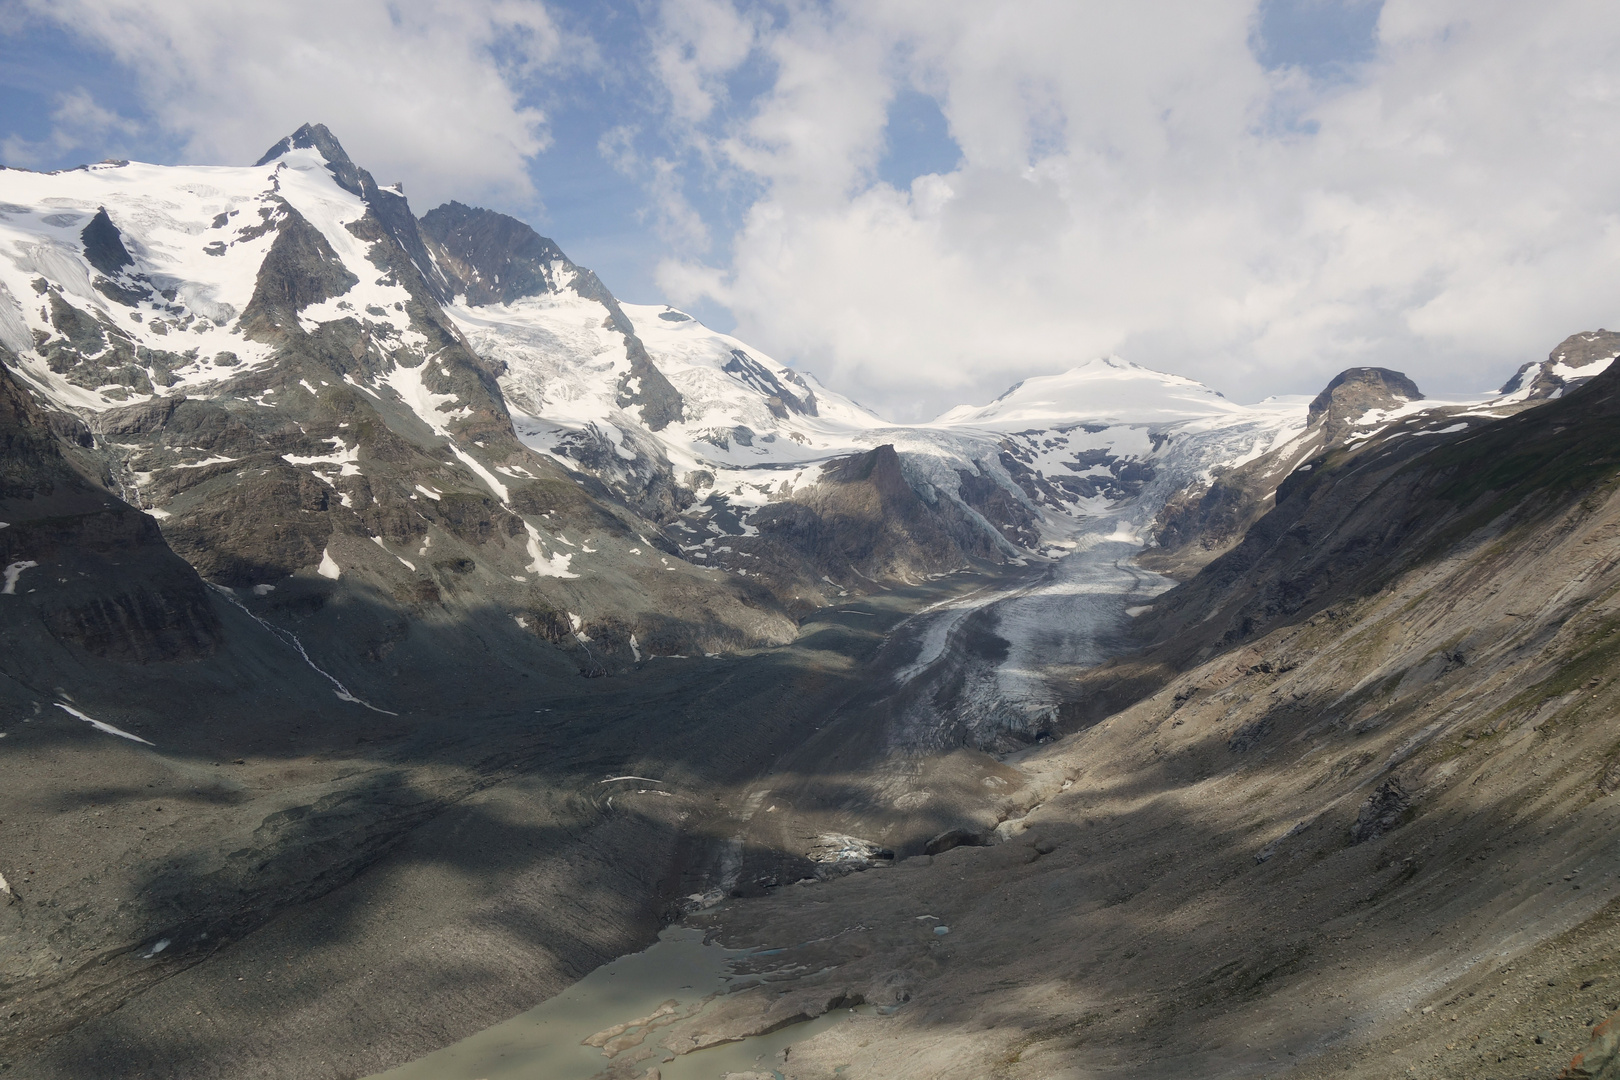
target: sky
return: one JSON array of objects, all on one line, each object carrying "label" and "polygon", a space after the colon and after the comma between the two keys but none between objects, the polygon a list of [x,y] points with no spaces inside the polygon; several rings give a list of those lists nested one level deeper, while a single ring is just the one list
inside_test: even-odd
[{"label": "sky", "polygon": [[247,164],[304,121],[323,122],[382,184],[401,180],[418,214],[452,197],[528,220],[628,302],[674,304],[897,420],[922,420],[958,403],[983,403],[1016,381],[1109,355],[1201,380],[1236,400],[1315,392],[1344,367],[1378,364],[1408,372],[1432,397],[1486,392],[1573,332],[1620,324],[1620,6],[1609,0],[1034,0],[757,0],[0,0],[0,164],[52,169],[113,157],[165,163]]}]

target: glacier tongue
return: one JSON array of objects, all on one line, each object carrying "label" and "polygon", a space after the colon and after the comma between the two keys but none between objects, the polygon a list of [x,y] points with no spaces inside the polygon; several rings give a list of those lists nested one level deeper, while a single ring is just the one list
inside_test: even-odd
[{"label": "glacier tongue", "polygon": [[[689,560],[825,601],[884,581],[904,583],[975,561],[1027,566],[1018,583],[917,616],[900,637],[917,655],[896,662],[895,692],[908,701],[895,737],[907,745],[994,744],[1004,731],[1032,735],[1048,724],[1058,698],[1048,679],[1054,669],[1094,664],[1122,649],[1130,615],[1172,581],[1132,565],[1167,498],[1221,468],[1258,457],[1295,438],[1306,428],[1303,400],[1239,406],[1199,383],[1112,359],[1096,360],[1059,375],[1026,380],[988,406],[956,408],[929,424],[894,425],[801,373],[673,308],[617,303],[564,284],[537,295],[484,305],[457,304],[447,309],[469,342],[501,366],[500,382],[523,442],[575,472],[588,473],[663,522]],[[826,542],[830,514],[848,521],[855,498],[888,519],[923,507],[946,523],[956,548],[882,559],[844,537]],[[635,407],[620,406],[616,392],[630,365],[627,327],[683,401],[683,417],[653,429]],[[886,467],[872,454],[891,446],[906,493],[876,496],[837,490],[853,474]]]},{"label": "glacier tongue", "polygon": [[939,749],[964,743],[992,750],[1009,750],[1052,729],[1063,693],[1053,679],[1128,651],[1131,617],[1175,582],[1134,564],[1166,499],[1221,467],[1296,436],[1303,427],[1303,403],[1268,409],[1251,409],[1181,422],[1166,432],[1155,427],[1103,427],[1082,433],[1112,449],[1140,449],[1153,471],[1137,490],[1111,502],[1101,495],[1068,512],[1047,504],[1043,518],[1043,551],[1053,555],[1031,577],[1003,589],[984,591],[914,617],[894,645],[897,650],[917,649],[915,658],[899,667],[894,676],[897,721],[890,736],[898,749]]}]

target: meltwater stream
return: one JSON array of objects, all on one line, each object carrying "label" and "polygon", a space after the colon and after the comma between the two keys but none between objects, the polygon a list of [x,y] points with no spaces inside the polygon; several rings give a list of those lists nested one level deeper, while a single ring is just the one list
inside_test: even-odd
[{"label": "meltwater stream", "polygon": [[728,962],[748,952],[703,943],[703,931],[672,925],[645,951],[619,958],[595,970],[573,986],[524,1013],[417,1060],[375,1076],[368,1080],[589,1080],[613,1063],[610,1050],[622,1057],[648,1047],[654,1051],[632,1071],[635,1076],[657,1066],[663,1080],[715,1080],[732,1072],[771,1072],[781,1050],[849,1019],[849,1010],[836,1010],[816,1019],[758,1036],[673,1058],[657,1046],[667,1017],[681,1018],[700,1012],[710,998],[726,992],[731,978]]}]

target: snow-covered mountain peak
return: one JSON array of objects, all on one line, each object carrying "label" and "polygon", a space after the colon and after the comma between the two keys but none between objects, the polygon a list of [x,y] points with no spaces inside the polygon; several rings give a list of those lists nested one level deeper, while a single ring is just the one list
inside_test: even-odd
[{"label": "snow-covered mountain peak", "polygon": [[359,197],[369,197],[368,187],[399,197],[400,193],[391,189],[378,189],[370,175],[356,165],[336,138],[324,124],[305,124],[273,146],[254,164],[256,168],[281,162],[295,168],[328,170],[340,186]]},{"label": "snow-covered mountain peak", "polygon": [[245,337],[236,322],[253,298],[258,274],[289,205],[341,202],[360,206],[327,176],[306,184],[286,170],[287,183],[275,179],[273,168],[167,167],[130,163],[45,174],[6,169],[0,176],[0,342],[20,359],[32,379],[61,403],[92,410],[188,390],[234,376],[270,360],[271,347]]},{"label": "snow-covered mountain peak", "polygon": [[885,426],[879,417],[745,343],[666,305],[619,304],[584,272],[571,278],[559,272],[554,289],[496,304],[475,305],[461,298],[446,310],[477,350],[503,367],[500,383],[524,442],[574,468],[593,461],[627,481],[628,475],[673,469],[675,475],[713,474],[824,459],[857,446],[859,433]]},{"label": "snow-covered mountain peak", "polygon": [[1020,382],[990,404],[981,407],[959,406],[937,417],[933,425],[951,427],[966,426],[1008,431],[1070,423],[1101,422],[1143,424],[1175,422],[1205,417],[1241,415],[1249,411],[1195,380],[1160,372],[1113,357],[1103,357],[1055,375],[1034,377]]}]

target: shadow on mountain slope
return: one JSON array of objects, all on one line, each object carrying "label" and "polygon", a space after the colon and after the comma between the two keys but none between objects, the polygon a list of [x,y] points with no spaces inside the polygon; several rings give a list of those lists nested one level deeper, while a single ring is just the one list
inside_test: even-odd
[{"label": "shadow on mountain slope", "polygon": [[[266,1052],[264,1067],[310,1076],[314,1060],[352,1051],[350,1074],[398,1061],[528,1006],[604,960],[645,943],[681,897],[726,883],[722,857],[753,779],[856,693],[889,628],[924,600],[975,586],[965,578],[906,591],[807,623],[798,645],[727,659],[652,658],[614,678],[583,679],[569,662],[535,663],[550,647],[531,635],[504,635],[508,613],[473,610],[467,623],[419,624],[389,659],[403,674],[383,674],[340,637],[328,643],[291,622],[330,672],[378,711],[337,697],[333,684],[307,666],[294,647],[215,594],[223,646],[208,659],[139,665],[87,658],[42,637],[37,647],[84,714],[157,745],[151,748],[96,730],[59,708],[45,684],[8,682],[19,722],[8,726],[4,748],[23,778],[0,796],[13,903],[6,909],[7,1056],[23,1075],[140,1075],[156,1059],[203,1076],[242,1060],[240,1043],[223,1043],[186,1065],[190,1003],[216,1000],[235,983],[228,958],[258,949],[294,957],[301,985],[352,986],[357,964],[378,975],[373,990],[394,1004],[367,1019],[335,1021],[333,999],[315,994],[306,1007],[280,984],[255,1006],[281,1017],[309,1050]],[[406,905],[425,939],[453,932],[471,956],[498,958],[503,975],[423,1028],[420,1011],[463,961],[422,954],[383,977],[402,913],[354,927],[338,916],[344,889]],[[614,775],[654,776],[676,796],[625,796],[654,808],[627,812],[598,781]],[[341,626],[362,627],[388,610],[355,588],[343,593]],[[505,878],[532,882],[512,907],[481,915],[473,898],[503,894]],[[766,859],[779,874],[809,869],[801,850]],[[519,949],[502,919],[527,926]],[[768,870],[758,858],[748,888]]]},{"label": "shadow on mountain slope", "polygon": [[[1283,486],[1276,509],[1194,580],[1161,597],[1140,628],[1161,643],[1072,680],[1072,694],[1116,694],[1104,717],[1072,709],[1073,735],[1007,759],[1023,786],[986,799],[1001,842],[717,909],[703,917],[727,943],[803,944],[773,958],[772,992],[747,991],[671,1031],[663,1045],[681,1049],[766,1028],[789,1015],[863,997],[885,1007],[793,1048],[784,1076],[819,1077],[839,1065],[868,1076],[1054,1077],[1142,1068],[1196,1075],[1517,1077],[1567,1059],[1616,1000],[1610,959],[1620,947],[1620,862],[1609,839],[1620,822],[1619,790],[1620,500],[1615,497],[1619,373],[1605,374],[1556,402],[1449,441],[1399,435],[1324,457]],[[926,915],[951,928],[943,938],[920,928]]]}]

